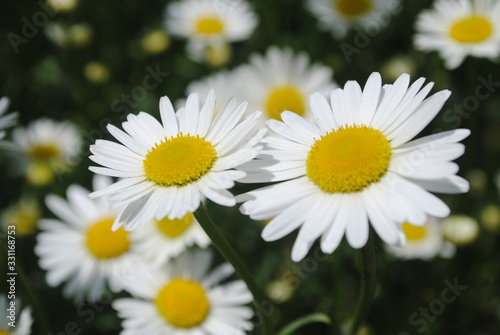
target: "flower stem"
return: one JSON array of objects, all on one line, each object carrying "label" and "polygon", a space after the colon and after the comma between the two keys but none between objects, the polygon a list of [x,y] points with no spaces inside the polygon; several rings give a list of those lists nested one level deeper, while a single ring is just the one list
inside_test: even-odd
[{"label": "flower stem", "polygon": [[266,299],[264,295],[254,280],[250,272],[242,260],[221,233],[209,215],[207,210],[202,202],[199,207],[193,214],[199,223],[211,240],[214,245],[224,258],[228,262],[232,265],[236,273],[246,284],[254,298],[253,302],[259,316],[259,320],[262,320],[262,329],[261,333],[265,335],[273,335],[273,327],[270,313],[263,308],[264,303]]},{"label": "flower stem", "polygon": [[350,323],[347,334],[351,335],[355,335],[365,320],[372,304],[377,283],[376,278],[376,268],[373,238],[373,231],[371,231],[366,245],[361,250],[359,254],[359,263],[361,279],[361,287],[360,292],[352,321]]}]

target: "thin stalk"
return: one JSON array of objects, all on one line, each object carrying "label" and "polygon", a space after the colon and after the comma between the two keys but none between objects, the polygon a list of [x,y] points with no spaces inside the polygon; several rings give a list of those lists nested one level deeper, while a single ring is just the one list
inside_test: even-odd
[{"label": "thin stalk", "polygon": [[361,279],[361,285],[360,292],[354,314],[354,316],[349,326],[348,335],[355,335],[363,324],[370,310],[373,300],[377,283],[376,276],[376,268],[373,238],[373,231],[371,231],[366,245],[360,250],[359,257],[359,263]]},{"label": "thin stalk", "polygon": [[224,258],[228,262],[234,267],[236,273],[246,284],[254,298],[254,305],[262,321],[262,327],[261,332],[265,335],[273,335],[273,327],[270,313],[263,308],[263,304],[266,300],[264,295],[254,280],[252,275],[240,257],[224,237],[210,217],[206,208],[202,203],[199,207],[193,214],[199,223],[211,240],[214,245]]}]

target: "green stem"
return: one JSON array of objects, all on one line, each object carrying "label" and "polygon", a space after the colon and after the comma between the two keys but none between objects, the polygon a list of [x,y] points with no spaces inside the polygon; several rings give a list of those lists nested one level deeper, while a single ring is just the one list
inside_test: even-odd
[{"label": "green stem", "polygon": [[354,314],[354,316],[350,324],[348,332],[349,335],[355,335],[364,322],[368,314],[373,301],[374,296],[377,283],[376,278],[376,268],[373,238],[373,231],[370,231],[369,238],[366,245],[361,250],[359,254],[359,263],[361,279],[361,288]]},{"label": "green stem", "polygon": [[203,204],[200,204],[199,208],[193,213],[199,223],[211,240],[214,245],[224,258],[228,262],[234,267],[236,273],[246,284],[254,298],[253,302],[262,322],[262,334],[269,335],[273,335],[273,327],[270,313],[263,308],[263,304],[266,300],[264,295],[254,280],[250,272],[244,263],[219,230],[212,220]]},{"label": "green stem", "polygon": [[[20,262],[16,259],[15,268],[15,272],[19,276],[22,285],[27,295],[29,300],[32,304],[35,315],[34,319],[38,321],[40,329],[43,334],[49,334],[51,329],[47,318],[38,296],[35,292]],[[3,253],[5,253],[5,258],[7,261],[8,254],[7,245],[1,241],[0,243]]]},{"label": "green stem", "polygon": [[292,335],[295,331],[304,326],[312,323],[316,323],[321,322],[321,323],[330,324],[331,322],[330,318],[326,315],[322,313],[314,313],[309,315],[304,316],[292,322],[286,326],[280,331],[279,331],[277,335]]}]

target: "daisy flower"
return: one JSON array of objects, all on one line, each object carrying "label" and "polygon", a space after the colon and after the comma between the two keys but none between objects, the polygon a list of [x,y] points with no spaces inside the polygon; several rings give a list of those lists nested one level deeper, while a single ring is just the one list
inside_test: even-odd
[{"label": "daisy flower", "polygon": [[242,66],[236,70],[233,79],[237,86],[236,97],[249,102],[249,110],[263,110],[266,119],[280,119],[281,112],[288,110],[296,113],[309,119],[313,117],[307,104],[307,100],[310,94],[317,92],[327,94],[336,86],[332,79],[333,71],[328,67],[316,64],[312,65],[307,54],[302,52],[296,54],[290,49],[286,48],[281,50],[276,47],[271,47],[264,56],[256,54],[251,56],[250,63]]},{"label": "daisy flower", "polygon": [[449,258],[453,256],[455,252],[455,247],[453,244],[443,240],[443,236],[441,231],[440,222],[435,218],[429,217],[423,226],[417,226],[406,223],[402,223],[402,228],[406,238],[406,244],[401,247],[386,245],[386,250],[391,254],[399,258],[406,259],[419,259],[428,260],[439,255],[446,258]]},{"label": "daisy flower", "polygon": [[168,5],[165,12],[165,27],[168,33],[174,36],[188,39],[187,49],[194,58],[203,58],[206,47],[217,47],[232,42],[242,41],[248,38],[253,31],[257,24],[258,18],[252,10],[248,2],[243,0],[230,1],[196,0],[180,0],[182,1],[173,2]]},{"label": "daisy flower", "polygon": [[456,69],[467,56],[481,57],[493,59],[498,57],[500,50],[500,24],[497,20],[500,16],[500,2],[493,0],[439,0],[434,3],[434,7],[421,13],[417,18],[414,42],[416,48],[423,51],[438,51],[445,62],[446,69]]},{"label": "daisy flower", "polygon": [[211,262],[211,253],[207,251],[185,252],[165,267],[147,267],[139,263],[133,279],[127,283],[125,289],[132,294],[134,298],[124,298],[116,300],[112,305],[118,312],[118,316],[124,319],[122,323],[123,330],[122,334],[134,335],[147,334],[170,334],[174,335],[197,334],[201,335],[222,334],[244,334],[253,328],[253,324],[249,321],[253,314],[252,310],[244,305],[251,302],[253,298],[242,280],[237,280],[224,284],[220,283],[233,273],[233,269],[229,264],[225,263],[208,273]]},{"label": "daisy flower", "polygon": [[310,122],[287,110],[281,114],[283,121],[268,120],[268,127],[283,137],[267,137],[263,141],[269,148],[261,152],[256,160],[242,165],[240,169],[249,173],[241,182],[261,182],[284,181],[278,184],[263,188],[238,196],[238,201],[245,201],[240,210],[255,220],[272,219],[263,230],[262,237],[267,241],[278,240],[302,225],[292,250],[292,259],[297,262],[304,257],[315,240],[321,236],[321,248],[326,253],[331,253],[337,248],[344,234],[352,247],[359,248],[366,245],[370,223],[382,240],[391,245],[403,245],[406,239],[400,224],[406,221],[421,227],[426,221],[426,214],[441,218],[449,215],[449,209],[445,203],[429,192],[460,193],[468,191],[468,182],[456,175],[459,166],[450,161],[464,154],[464,146],[458,142],[469,135],[469,130],[461,129],[435,134],[411,141],[438,113],[451,93],[445,89],[425,99],[434,83],[423,86],[425,79],[421,77],[409,87],[409,76],[405,74],[399,77],[394,84],[381,87],[381,75],[373,72],[363,90],[356,81],[348,81],[343,88],[332,91],[330,103],[319,93],[311,95],[310,103],[315,120]]},{"label": "daisy flower", "polygon": [[[0,297],[0,309],[5,316],[0,319],[0,334],[11,335],[27,335],[31,334],[31,328],[33,321],[31,314],[31,307],[24,307],[21,312],[21,306],[19,300],[9,300],[7,298],[3,293]],[[8,324],[14,320],[15,328]],[[11,302],[14,301],[15,303],[14,308],[12,308]]]},{"label": "daisy flower", "polygon": [[104,167],[90,167],[91,172],[125,178],[116,183],[90,195],[94,197],[108,196],[114,208],[120,208],[121,212],[112,229],[116,229],[124,223],[127,230],[132,230],[136,225],[146,223],[154,218],[160,220],[166,217],[170,219],[181,219],[189,212],[195,212],[204,196],[216,203],[226,206],[235,206],[235,198],[227,189],[234,185],[234,181],[245,176],[244,172],[231,169],[254,158],[262,148],[257,144],[264,135],[267,130],[258,128],[260,112],[254,112],[240,122],[247,106],[246,101],[238,104],[232,99],[224,105],[214,120],[216,99],[212,90],[200,110],[198,94],[190,94],[184,107],[175,112],[168,97],[161,98],[160,105],[161,123],[150,115],[142,112],[137,115],[129,115],[123,125],[125,132],[109,124],[108,130],[121,144],[105,140],[98,140],[89,148],[93,154],[90,159]]},{"label": "daisy flower", "polygon": [[5,133],[4,129],[5,129],[12,126],[16,123],[17,113],[11,113],[6,115],[2,115],[5,113],[9,106],[10,100],[6,97],[2,97],[0,100],[0,140],[4,138],[5,137]]},{"label": "daisy flower", "polygon": [[188,213],[181,219],[175,219],[171,220],[166,217],[160,220],[153,219],[142,227],[131,232],[131,238],[134,242],[134,247],[139,254],[157,266],[163,265],[168,259],[176,257],[187,248],[195,244],[202,248],[206,248],[210,244],[210,240],[196,220],[192,213]]},{"label": "daisy flower", "polygon": [[51,182],[56,174],[66,172],[71,169],[78,159],[81,143],[81,137],[79,132],[76,127],[67,122],[59,122],[44,118],[33,122],[26,128],[19,127],[14,129],[12,135],[16,151],[23,153],[18,158],[19,163],[25,172],[27,177],[30,182],[36,185],[42,185]]},{"label": "daisy flower", "polygon": [[307,8],[319,21],[319,27],[324,30],[330,31],[335,38],[340,39],[344,37],[352,27],[360,27],[366,31],[365,25],[375,23],[379,29],[386,25],[388,20],[382,16],[392,12],[399,4],[399,0],[309,0],[305,3]]},{"label": "daisy flower", "polygon": [[[41,219],[39,226],[42,231],[38,236],[35,251],[39,258],[39,264],[41,268],[47,271],[47,281],[49,285],[54,287],[66,281],[63,293],[66,297],[72,297],[76,302],[84,299],[96,300],[102,295],[107,285],[114,293],[122,289],[122,274],[136,259],[132,251],[132,245],[129,233],[122,229],[112,232],[111,227],[118,213],[110,209],[105,198],[92,201],[88,198],[89,191],[77,185],[70,185],[67,190],[67,201],[55,195],[47,195],[46,200],[46,206],[61,219]],[[94,176],[94,191],[107,187],[111,184],[110,178],[102,176]]]}]

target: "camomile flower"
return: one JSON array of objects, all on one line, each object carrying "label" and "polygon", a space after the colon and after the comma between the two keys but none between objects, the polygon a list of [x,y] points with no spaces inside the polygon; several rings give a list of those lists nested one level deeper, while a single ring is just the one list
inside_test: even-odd
[{"label": "camomile flower", "polygon": [[500,24],[497,20],[500,16],[500,2],[493,0],[439,0],[434,3],[434,7],[421,13],[417,18],[414,42],[416,48],[425,51],[438,51],[445,62],[446,69],[456,69],[467,56],[481,57],[493,59],[497,58],[500,53]]},{"label": "camomile flower", "polygon": [[310,122],[287,110],[280,115],[284,121],[267,120],[268,127],[282,137],[267,136],[262,142],[270,149],[262,150],[257,159],[238,167],[249,174],[241,182],[284,182],[239,195],[237,201],[245,201],[240,210],[255,220],[273,219],[265,226],[261,236],[268,242],[282,238],[302,225],[292,250],[292,260],[299,261],[306,255],[314,241],[321,236],[321,248],[326,253],[332,253],[338,246],[344,234],[352,247],[359,248],[367,243],[369,228],[369,222],[383,241],[391,245],[404,245],[406,239],[400,224],[406,222],[419,226],[425,225],[427,215],[444,218],[451,212],[444,202],[429,192],[460,193],[468,191],[468,183],[456,174],[459,166],[451,161],[464,154],[464,146],[458,142],[469,135],[470,130],[460,129],[435,134],[411,141],[434,118],[450,95],[448,90],[441,91],[425,99],[434,83],[423,86],[425,79],[421,78],[410,86],[409,76],[405,74],[399,77],[393,85],[382,86],[380,74],[372,73],[363,90],[357,82],[349,80],[343,88],[332,91],[329,104],[322,94],[312,94],[310,101],[314,121]]},{"label": "camomile flower", "polygon": [[209,272],[211,261],[211,253],[207,251],[190,251],[183,254],[165,266],[159,268],[138,263],[132,279],[127,282],[125,289],[132,294],[133,298],[122,298],[114,301],[112,305],[118,312],[118,316],[124,319],[122,323],[123,330],[122,334],[134,335],[149,334],[165,334],[178,335],[197,334],[201,335],[222,334],[243,335],[254,327],[250,320],[253,314],[252,310],[244,305],[249,303],[254,299],[242,280],[237,280],[227,283],[221,283],[234,272],[233,268],[227,262]]},{"label": "camomile flower", "polygon": [[38,185],[42,185],[52,182],[56,174],[67,172],[72,168],[78,159],[81,143],[81,137],[77,128],[68,122],[59,122],[44,118],[42,118],[31,123],[27,128],[19,127],[14,129],[12,135],[16,151],[22,154],[17,156],[19,163],[26,174],[27,179],[33,184]]},{"label": "camomile flower", "polygon": [[[112,231],[111,227],[117,216],[118,212],[110,210],[106,199],[88,200],[89,191],[77,185],[70,185],[67,190],[67,200],[55,195],[47,195],[46,200],[46,206],[60,219],[41,219],[39,226],[42,231],[38,236],[35,251],[39,258],[39,266],[47,272],[46,278],[49,285],[54,287],[66,282],[63,292],[64,296],[73,298],[75,301],[100,299],[107,286],[116,293],[122,289],[122,276],[127,268],[136,260],[136,256],[132,252],[132,243],[128,233],[123,229]],[[94,191],[110,186],[112,181],[107,177],[99,176],[94,176]]]},{"label": "camomile flower", "polygon": [[234,99],[228,101],[213,120],[216,99],[212,90],[201,108],[197,94],[190,94],[184,107],[175,112],[168,97],[161,98],[160,105],[161,123],[147,113],[142,112],[137,115],[128,114],[127,121],[122,124],[125,132],[111,125],[107,127],[110,132],[121,144],[105,140],[99,140],[89,148],[93,154],[90,159],[104,167],[89,167],[95,173],[124,178],[116,183],[99,191],[92,193],[91,198],[107,196],[114,208],[120,208],[120,214],[112,228],[116,229],[124,223],[126,230],[131,230],[139,224],[144,224],[153,219],[181,219],[189,212],[193,212],[198,208],[203,196],[223,206],[235,206],[234,196],[227,190],[233,186],[235,181],[245,176],[243,171],[232,170],[237,166],[254,158],[262,148],[257,144],[267,131],[258,127],[260,112],[255,112],[240,121],[246,110],[247,103],[236,104]]},{"label": "camomile flower", "polygon": [[131,238],[134,242],[134,247],[140,255],[157,266],[161,266],[171,258],[175,258],[188,247],[195,244],[202,248],[206,248],[210,244],[210,240],[196,220],[192,213],[187,213],[183,218],[170,220],[167,216],[160,220],[153,219],[142,227],[131,232]]},{"label": "camomile flower", "polygon": [[[4,317],[0,318],[0,334],[4,335],[27,335],[31,334],[31,328],[33,321],[31,314],[31,307],[27,307],[21,308],[21,304],[19,300],[8,300],[6,295],[2,294],[0,296],[0,309],[4,315]],[[14,301],[14,305],[10,304]],[[7,284],[9,283],[7,279]]]},{"label": "camomile flower", "polygon": [[216,1],[210,0],[182,0],[177,2],[173,2],[168,5],[165,12],[165,26],[168,33],[174,36],[188,39],[187,49],[194,60],[198,60],[205,57],[206,48],[211,47],[219,47],[228,43],[242,41],[249,37],[257,25],[258,19],[248,2],[243,0],[237,0],[233,1],[225,0]]},{"label": "camomile flower", "polygon": [[319,27],[324,30],[330,31],[333,36],[338,39],[343,38],[352,27],[359,27],[363,30],[376,29],[381,29],[390,21],[386,18],[399,6],[399,0],[309,0],[305,3],[307,8],[319,21]]},{"label": "camomile flower", "polygon": [[7,97],[2,97],[0,100],[0,140],[2,140],[5,136],[5,129],[12,126],[16,123],[17,113],[12,113],[5,115],[3,115],[7,110],[9,106],[10,102],[9,98]]},{"label": "camomile flower", "polygon": [[439,255],[446,258],[449,258],[453,256],[455,252],[455,247],[453,244],[443,240],[443,236],[441,232],[440,222],[435,218],[429,217],[424,225],[420,226],[416,226],[408,223],[403,223],[402,228],[406,238],[406,244],[401,247],[386,245],[386,250],[391,254],[398,258],[407,259],[419,259],[428,260]]},{"label": "camomile flower", "polygon": [[281,49],[271,46],[264,55],[253,54],[250,58],[250,64],[243,65],[235,71],[233,79],[237,86],[236,97],[249,102],[249,110],[262,110],[266,119],[276,119],[281,120],[280,113],[286,110],[291,111],[308,119],[313,118],[306,100],[314,91],[326,94],[337,86],[332,80],[333,72],[329,67],[317,64],[311,64],[308,55],[304,52],[295,53],[289,48]]}]

